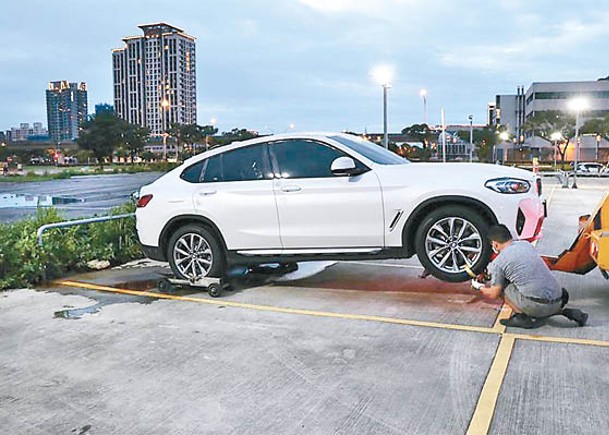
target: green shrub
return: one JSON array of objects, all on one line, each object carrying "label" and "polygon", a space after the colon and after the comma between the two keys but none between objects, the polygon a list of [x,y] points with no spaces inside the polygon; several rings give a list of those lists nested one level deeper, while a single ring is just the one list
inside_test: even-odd
[{"label": "green shrub", "polygon": [[[36,233],[38,228],[45,224],[58,222],[63,220],[55,209],[40,209],[35,217],[9,224],[0,224],[0,289],[30,286],[38,283],[45,279],[57,278],[68,272],[83,270],[87,262],[93,260],[108,260],[113,266],[143,256],[138,244],[135,228],[135,219],[129,218],[86,225],[82,225],[58,229],[51,229],[44,234],[44,246],[40,247],[37,243]],[[111,214],[122,214],[134,212],[134,205],[129,203],[111,210]]]}]

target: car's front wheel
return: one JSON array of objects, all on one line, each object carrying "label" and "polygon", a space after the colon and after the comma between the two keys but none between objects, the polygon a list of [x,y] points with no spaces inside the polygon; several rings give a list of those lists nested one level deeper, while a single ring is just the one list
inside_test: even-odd
[{"label": "car's front wheel", "polygon": [[487,265],[490,259],[491,247],[486,235],[489,225],[486,219],[474,211],[462,206],[446,206],[436,210],[428,215],[422,222],[418,229],[415,242],[417,255],[423,266],[433,275],[439,279],[450,282],[461,282],[469,279],[466,266],[476,273],[481,272]]},{"label": "car's front wheel", "polygon": [[225,270],[225,256],[221,245],[213,233],[201,226],[192,224],[179,228],[171,237],[168,244],[168,255],[169,263],[173,273],[180,279],[194,280],[204,277],[221,277]]}]

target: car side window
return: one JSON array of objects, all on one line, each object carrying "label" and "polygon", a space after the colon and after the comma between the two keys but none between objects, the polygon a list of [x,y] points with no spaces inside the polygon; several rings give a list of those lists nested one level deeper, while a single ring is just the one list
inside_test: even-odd
[{"label": "car side window", "polygon": [[222,153],[206,159],[201,179],[202,182],[220,182],[243,181],[250,181],[268,179],[272,178],[266,144],[258,144]]},{"label": "car side window", "polygon": [[203,170],[206,164],[207,160],[202,160],[192,165],[187,168],[181,173],[180,178],[188,182],[193,183],[198,183],[202,181],[202,176]]},{"label": "car side window", "polygon": [[316,178],[335,177],[331,170],[331,165],[334,160],[339,157],[348,156],[344,153],[328,145],[309,140],[299,139],[289,140],[274,142],[270,144],[270,150],[277,164],[281,178]]}]

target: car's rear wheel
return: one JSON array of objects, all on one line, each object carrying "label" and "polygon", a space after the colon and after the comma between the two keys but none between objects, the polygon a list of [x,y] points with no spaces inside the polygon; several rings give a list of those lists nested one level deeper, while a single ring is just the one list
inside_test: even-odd
[{"label": "car's rear wheel", "polygon": [[168,257],[170,266],[174,274],[181,279],[195,280],[199,278],[208,277],[220,277],[225,273],[226,263],[224,253],[221,245],[213,233],[201,226],[192,224],[179,228],[171,237],[168,244]]},{"label": "car's rear wheel", "polygon": [[491,247],[486,235],[489,225],[486,219],[475,211],[462,206],[447,206],[438,209],[428,215],[418,228],[415,243],[417,255],[422,264],[432,275],[444,281],[455,282],[462,282],[470,278],[466,270],[466,266],[476,273],[481,272],[489,263],[491,252]]}]

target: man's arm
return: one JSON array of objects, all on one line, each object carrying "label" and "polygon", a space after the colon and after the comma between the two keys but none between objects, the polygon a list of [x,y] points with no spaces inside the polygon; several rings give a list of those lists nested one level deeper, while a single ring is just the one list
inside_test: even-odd
[{"label": "man's arm", "polygon": [[500,285],[492,285],[488,287],[482,287],[480,290],[481,293],[488,298],[492,299],[496,299],[499,298],[502,292],[502,286]]}]

